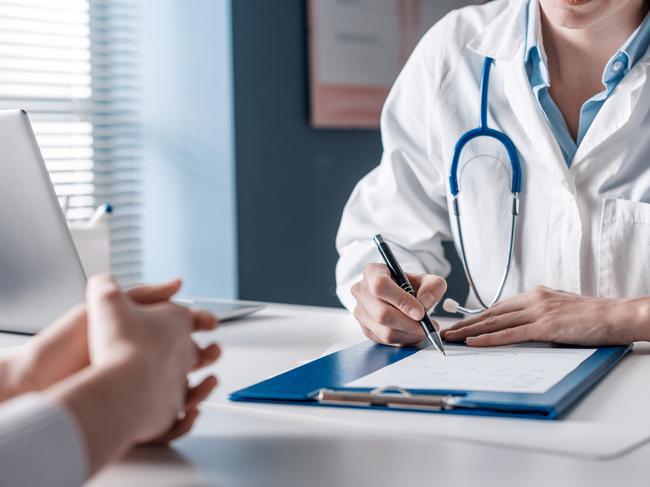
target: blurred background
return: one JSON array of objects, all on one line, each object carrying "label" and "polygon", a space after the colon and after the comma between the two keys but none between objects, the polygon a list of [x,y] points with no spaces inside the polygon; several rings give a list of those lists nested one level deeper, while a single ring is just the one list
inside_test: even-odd
[{"label": "blurred background", "polygon": [[[379,162],[382,148],[378,124],[379,109],[393,80],[420,35],[447,12],[472,1],[447,0],[0,0],[0,108],[27,109],[62,206],[70,222],[84,222],[98,205],[108,200],[116,209],[110,221],[111,268],[124,285],[181,276],[185,279],[184,295],[246,299],[340,307],[334,292],[335,238],[342,209],[356,182]],[[455,264],[450,286],[455,296],[466,294],[464,280]],[[451,260],[458,263],[451,246],[446,246]]]}]

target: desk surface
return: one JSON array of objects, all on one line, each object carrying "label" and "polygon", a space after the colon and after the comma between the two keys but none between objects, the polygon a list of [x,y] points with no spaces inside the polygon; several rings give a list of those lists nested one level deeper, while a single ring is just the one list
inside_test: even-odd
[{"label": "desk surface", "polygon": [[[320,308],[276,305],[246,320],[224,323],[214,336],[224,347],[223,357],[215,367],[221,385],[203,404],[201,417],[191,435],[175,443],[173,448],[139,448],[119,463],[108,468],[91,482],[92,486],[180,485],[293,486],[365,485],[382,486],[410,485],[487,486],[579,486],[648,485],[647,461],[650,456],[650,445],[644,444],[614,459],[596,460],[484,444],[477,442],[404,434],[307,419],[293,419],[306,407],[284,406],[241,407],[226,400],[229,393],[321,355],[329,348],[346,346],[362,340],[363,336],[349,315],[344,311]],[[624,422],[643,417],[650,402],[650,346],[638,345],[633,353],[573,410],[567,419],[574,421],[597,422],[613,416]],[[0,346],[19,344],[25,338],[0,334]],[[634,383],[635,397],[617,393]],[[507,422],[504,428],[517,428],[517,423]],[[500,421],[491,417],[479,421]],[[377,414],[370,410],[358,414]],[[420,415],[422,422],[430,415]]]}]

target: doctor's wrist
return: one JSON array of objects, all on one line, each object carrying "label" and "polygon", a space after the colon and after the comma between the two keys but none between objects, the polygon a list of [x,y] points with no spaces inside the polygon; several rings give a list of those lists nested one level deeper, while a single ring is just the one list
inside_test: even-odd
[{"label": "doctor's wrist", "polygon": [[636,334],[635,341],[650,341],[650,296],[637,298],[632,301],[631,306],[633,317],[632,317],[634,329],[636,330]]},{"label": "doctor's wrist", "polygon": [[650,297],[646,297],[627,299],[615,299],[610,322],[616,323],[616,326],[627,331],[628,342],[645,341],[650,341]]}]

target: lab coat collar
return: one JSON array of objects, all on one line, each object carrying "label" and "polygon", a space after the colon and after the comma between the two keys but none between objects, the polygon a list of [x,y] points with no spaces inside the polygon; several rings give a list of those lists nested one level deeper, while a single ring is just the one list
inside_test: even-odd
[{"label": "lab coat collar", "polygon": [[530,162],[544,165],[571,194],[575,193],[575,186],[559,144],[533,92],[522,60],[517,59],[508,62],[496,63],[494,67],[503,72],[504,86],[505,92],[509,94],[508,99],[513,112],[535,149],[538,159]]},{"label": "lab coat collar", "polygon": [[[643,106],[638,107],[640,101],[648,98],[640,96],[647,86],[648,72],[650,68],[650,50],[642,57],[619,84],[613,93],[603,106],[579,146],[570,169],[573,171],[589,158],[590,154],[625,126],[631,118],[635,108],[644,109]],[[646,110],[648,109],[646,102]]]},{"label": "lab coat collar", "polygon": [[509,0],[507,4],[503,9],[485,28],[482,32],[471,40],[467,45],[469,49],[484,57],[488,56],[497,60],[511,60],[520,52],[525,42],[528,0]]},{"label": "lab coat collar", "polygon": [[569,170],[560,147],[533,94],[524,66],[526,24],[528,9],[528,0],[509,0],[508,4],[485,28],[480,34],[466,45],[469,49],[483,56],[489,56],[502,62],[495,62],[495,69],[503,72],[506,92],[510,94],[508,98],[515,114],[539,152],[539,161],[550,169],[566,189],[574,194],[575,188],[572,174],[592,152],[622,128],[629,120],[634,110],[642,99],[641,95],[647,80],[650,67],[650,49],[646,54],[625,77],[605,104],[579,146]]}]

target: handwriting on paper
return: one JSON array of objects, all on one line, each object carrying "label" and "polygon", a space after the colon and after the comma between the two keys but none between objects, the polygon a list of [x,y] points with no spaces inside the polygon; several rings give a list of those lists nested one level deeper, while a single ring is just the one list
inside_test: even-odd
[{"label": "handwriting on paper", "polygon": [[347,387],[373,388],[378,387],[399,386],[406,389],[444,390],[532,393],[543,393],[559,382],[592,354],[596,349],[537,348],[533,347],[512,347],[472,348],[456,346],[446,347],[447,357],[431,349],[420,351],[404,359],[347,384]]}]

